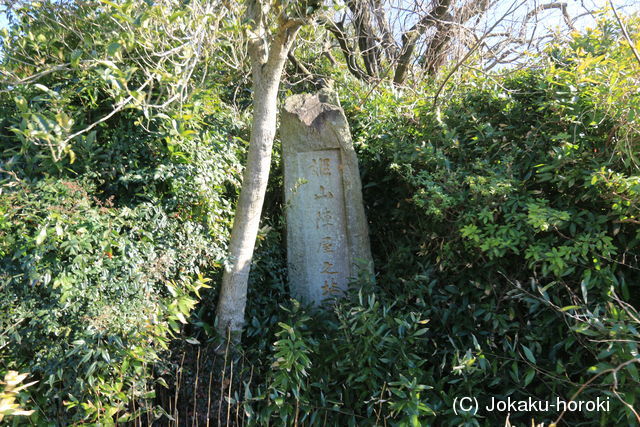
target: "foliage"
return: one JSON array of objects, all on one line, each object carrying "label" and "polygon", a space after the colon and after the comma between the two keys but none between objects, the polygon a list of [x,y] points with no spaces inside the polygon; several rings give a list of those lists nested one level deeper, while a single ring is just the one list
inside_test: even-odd
[{"label": "foliage", "polygon": [[[567,412],[562,419],[570,423],[637,425],[639,316],[637,311],[638,173],[634,159],[637,152],[637,79],[632,78],[638,65],[613,24],[603,20],[598,28],[574,36],[570,46],[551,46],[545,67],[520,71],[499,80],[471,74],[464,77],[465,85],[448,88],[448,101],[438,110],[432,110],[431,87],[424,87],[424,96],[403,96],[381,85],[375,92],[347,81],[341,88],[359,152],[378,278],[374,286],[366,280],[355,283],[360,290],[323,313],[299,307],[295,302],[275,308],[272,300],[286,298],[284,262],[278,238],[261,245],[253,279],[245,355],[252,363],[251,379],[233,401],[243,406],[249,423],[368,425],[387,423],[394,425],[503,425],[508,413],[481,411],[490,399],[586,400],[610,399],[609,412]],[[559,412],[510,414],[511,423],[555,422]],[[455,398],[475,396],[482,406],[478,414],[454,410]],[[596,60],[586,47],[605,45]],[[636,20],[626,25],[635,32]]]},{"label": "foliage", "polygon": [[[217,98],[215,88],[175,80],[180,69],[202,78],[202,65],[177,42],[211,15],[195,21],[196,3],[168,14],[171,4],[88,2],[78,3],[30,2],[15,10],[13,25],[3,31],[2,77],[6,77],[0,96],[0,326],[7,332],[0,337],[0,368],[31,372],[39,382],[28,390],[37,409],[30,419],[36,423],[123,422],[153,409],[154,386],[162,367],[161,354],[189,317],[199,299],[199,291],[224,262],[233,199],[237,190],[244,123]],[[163,29],[175,37],[156,37]]]},{"label": "foliage", "polygon": [[0,421],[2,421],[5,416],[30,416],[35,411],[28,411],[21,409],[20,403],[16,403],[16,399],[18,398],[21,391],[34,384],[35,382],[20,385],[29,374],[20,374],[15,371],[8,371],[4,376],[4,381],[0,382],[3,386],[3,390],[0,393]]},{"label": "foliage", "polygon": [[313,425],[323,423],[346,425],[359,425],[385,419],[395,419],[402,425],[420,425],[434,413],[421,394],[430,387],[416,382],[425,362],[419,355],[425,347],[426,321],[419,319],[416,312],[393,316],[393,307],[382,306],[373,294],[353,295],[353,302],[345,301],[335,307],[332,314],[310,311],[301,307],[297,301],[281,306],[274,314],[282,320],[270,330],[274,333],[273,353],[268,357],[255,358],[248,354],[253,363],[252,367],[264,369],[265,378],[255,385],[247,384],[242,402],[250,424],[276,422],[285,425],[300,423]]},{"label": "foliage", "polygon": [[[42,379],[39,386],[30,390],[43,399],[37,403],[47,414],[83,403],[87,416],[105,406],[121,411],[129,398],[140,395],[146,386],[147,364],[157,359],[157,350],[167,347],[169,327],[178,330],[177,320],[184,324],[195,302],[189,295],[193,285],[187,280],[207,265],[203,262],[215,256],[209,249],[210,242],[200,224],[169,217],[163,210],[145,202],[133,208],[94,205],[88,194],[94,190],[73,181],[43,181],[5,195],[0,206],[4,225],[2,232],[2,325],[12,331],[2,342],[3,361],[9,365],[28,369]],[[169,282],[178,277],[181,284]],[[108,393],[111,386],[117,391]]]},{"label": "foliage", "polygon": [[[156,130],[155,119],[167,119],[167,113],[177,113],[169,109],[176,101],[189,104],[196,100],[188,98],[195,90],[204,87],[194,83],[206,75],[206,59],[215,44],[205,43],[206,37],[214,37],[220,18],[212,15],[210,9],[202,9],[200,2],[181,3],[170,0],[153,3],[128,1],[61,2],[37,0],[22,4],[11,11],[14,25],[2,30],[3,64],[3,85],[11,89],[11,96],[2,103],[14,104],[20,114],[20,121],[14,125],[12,132],[30,156],[29,172],[34,173],[37,167],[60,170],[75,162],[82,149],[90,152],[96,145],[96,126],[121,111],[138,110],[134,118],[123,114],[118,117],[129,120],[132,139],[137,131]],[[188,138],[193,129],[183,126],[184,117],[179,116],[164,126],[179,138]],[[185,113],[200,113],[187,107]],[[75,170],[87,165],[83,162]]]},{"label": "foliage", "polygon": [[[366,191],[376,252],[387,255],[381,269],[380,291],[407,308],[427,300],[421,314],[432,321],[430,338],[439,343],[429,359],[443,361],[431,380],[420,380],[438,392],[432,406],[452,425],[463,421],[451,411],[454,396],[474,395],[482,400],[492,396],[562,396],[567,400],[580,390],[577,399],[587,400],[609,395],[617,408],[606,414],[572,414],[577,419],[597,419],[626,424],[639,421],[632,408],[638,397],[637,353],[638,317],[632,301],[637,301],[637,229],[634,188],[638,172],[634,160],[637,150],[637,123],[632,112],[637,110],[638,80],[631,77],[638,65],[612,23],[603,20],[597,29],[576,35],[568,48],[553,47],[547,68],[514,73],[496,85],[492,80],[468,76],[468,86],[452,90],[451,102],[434,112],[428,100],[407,104],[390,93],[370,101],[366,106],[350,108],[370,185]],[[441,285],[421,285],[427,276]]]}]

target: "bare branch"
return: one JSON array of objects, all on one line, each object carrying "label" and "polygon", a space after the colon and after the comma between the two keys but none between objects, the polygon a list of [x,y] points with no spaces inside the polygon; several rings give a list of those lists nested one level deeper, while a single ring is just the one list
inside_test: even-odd
[{"label": "bare branch", "polygon": [[[101,123],[107,120],[120,111],[125,107],[135,98],[131,95],[123,101],[118,104],[110,113],[93,123],[79,131],[71,135],[64,140],[61,145],[63,147],[70,141],[76,137],[85,133],[89,131]],[[149,79],[137,89],[136,92],[140,92],[150,83],[151,79]]]},{"label": "bare branch", "polygon": [[640,64],[640,55],[635,48],[634,44],[631,38],[628,33],[628,32],[611,0],[609,0],[609,4],[620,27],[626,40],[638,63]]},{"label": "bare branch", "polygon": [[441,22],[446,26],[452,19],[448,12],[451,5],[451,0],[440,0],[436,7],[430,12],[419,20],[411,29],[404,33],[402,37],[403,43],[402,53],[398,59],[398,63],[394,75],[394,83],[399,85],[403,83],[406,77],[411,59],[416,46],[416,43],[420,36],[425,32],[427,28]]},{"label": "bare branch", "polygon": [[437,106],[438,98],[444,87],[449,78],[455,73],[460,66],[482,43],[488,34],[489,34],[509,15],[524,3],[521,3],[517,6],[515,6],[518,0],[515,0],[511,5],[504,15],[495,22],[475,44],[456,64],[445,77],[442,82],[438,88],[434,97],[433,104],[434,110]]},{"label": "bare branch", "polygon": [[562,13],[564,20],[566,24],[571,30],[575,30],[575,27],[568,13],[567,8],[567,4],[563,2],[555,2],[551,3],[543,4],[532,10],[525,16],[524,25],[535,16],[541,12],[552,9],[560,9]]},{"label": "bare branch", "polygon": [[[71,64],[67,63],[64,64],[60,64],[30,76],[22,79],[18,79],[12,76],[10,76],[16,80],[10,81],[6,80],[1,82],[0,83],[10,85],[21,85],[33,82],[34,81],[49,74],[59,71],[69,70],[68,66]],[[5,71],[1,70],[0,69],[0,73],[5,74]]]},{"label": "bare branch", "polygon": [[371,15],[378,12],[372,10],[371,3],[365,0],[348,0],[347,4],[353,15],[354,25],[357,36],[357,43],[364,62],[366,71],[370,77],[378,77],[380,70],[380,63],[381,57],[380,46],[380,42],[372,24],[372,20]]},{"label": "bare branch", "polygon": [[353,50],[349,45],[347,37],[344,30],[343,24],[340,22],[334,22],[330,20],[323,23],[325,28],[334,35],[337,40],[346,62],[348,71],[360,80],[366,81],[368,79],[366,74],[360,67],[357,62],[355,54]]}]

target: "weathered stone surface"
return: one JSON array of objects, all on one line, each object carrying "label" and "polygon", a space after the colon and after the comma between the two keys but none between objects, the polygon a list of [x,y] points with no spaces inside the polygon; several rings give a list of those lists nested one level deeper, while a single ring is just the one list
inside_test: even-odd
[{"label": "weathered stone surface", "polygon": [[327,299],[338,296],[347,289],[350,278],[358,276],[361,269],[371,273],[373,269],[367,224],[363,205],[357,159],[353,148],[347,120],[334,93],[324,89],[315,95],[296,95],[287,99],[281,117],[280,133],[283,149],[287,234],[288,270],[292,293],[297,298],[308,303],[318,304]]}]

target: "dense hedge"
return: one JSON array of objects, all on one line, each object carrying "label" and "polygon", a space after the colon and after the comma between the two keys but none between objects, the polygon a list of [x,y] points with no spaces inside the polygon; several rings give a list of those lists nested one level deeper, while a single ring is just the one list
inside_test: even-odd
[{"label": "dense hedge", "polygon": [[[157,354],[167,348],[170,336],[186,322],[196,304],[198,291],[224,262],[234,199],[238,189],[244,124],[231,109],[221,103],[213,86],[190,91],[180,104],[168,104],[160,112],[134,104],[119,110],[118,105],[144,77],[131,61],[136,45],[108,9],[86,1],[83,5],[29,4],[15,10],[18,20],[3,33],[3,74],[17,80],[9,89],[0,91],[0,377],[9,370],[29,373],[38,383],[29,387],[29,406],[37,410],[29,421],[65,425],[73,422],[118,419],[122,421],[152,408],[155,381],[164,363]],[[159,76],[147,96],[161,99],[175,81]],[[125,11],[137,17],[154,14],[153,6],[141,4],[136,10],[131,3]],[[68,139],[69,135],[94,123],[90,131]],[[23,64],[41,56],[41,62],[27,68]],[[84,41],[76,37],[77,32],[88,32]],[[28,77],[45,70],[40,79]]]},{"label": "dense hedge", "polygon": [[[570,47],[552,47],[538,68],[514,73],[503,79],[469,75],[436,106],[428,86],[422,99],[379,88],[373,93],[350,82],[341,87],[359,156],[377,273],[375,286],[367,278],[357,283],[361,290],[323,316],[287,303],[278,311],[253,294],[247,334],[255,337],[270,331],[276,341],[270,353],[265,338],[248,343],[256,367],[262,365],[263,377],[238,396],[257,422],[301,422],[360,425],[379,424],[502,425],[508,412],[482,410],[492,397],[544,401],[609,399],[610,412],[567,412],[562,420],[573,423],[634,425],[638,421],[632,409],[638,399],[638,258],[638,168],[636,164],[638,130],[635,115],[639,105],[633,58],[611,22],[603,21],[598,28],[574,38]],[[260,289],[282,290],[284,273],[264,276],[265,271],[283,271],[278,251],[263,247],[255,280]],[[560,411],[511,413],[510,422],[554,422]],[[476,397],[482,406],[478,414],[454,412],[454,398]]]}]

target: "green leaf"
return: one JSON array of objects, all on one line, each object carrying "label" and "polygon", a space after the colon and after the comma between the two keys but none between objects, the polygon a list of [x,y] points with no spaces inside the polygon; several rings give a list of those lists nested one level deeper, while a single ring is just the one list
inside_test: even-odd
[{"label": "green leaf", "polygon": [[428,332],[429,330],[429,328],[422,328],[413,333],[413,336],[416,337],[424,334]]},{"label": "green leaf", "polygon": [[58,94],[47,87],[47,86],[40,84],[36,83],[38,84],[33,84],[35,85],[33,86],[50,95],[56,95]]},{"label": "green leaf", "polygon": [[111,6],[119,10],[122,8],[117,4],[113,2],[106,0],[98,0],[103,3]]},{"label": "green leaf", "polygon": [[14,99],[16,105],[20,111],[20,112],[24,112],[23,113],[27,111],[28,104],[25,98],[21,96],[16,96]]},{"label": "green leaf", "polygon": [[70,62],[73,67],[77,67],[79,64],[80,59],[83,53],[84,52],[80,49],[77,49],[73,50],[70,56]]},{"label": "green leaf", "polygon": [[524,352],[526,357],[531,363],[536,364],[536,360],[531,350],[526,346],[522,344],[521,346]]},{"label": "green leaf", "polygon": [[181,323],[186,324],[188,323],[186,319],[182,313],[178,312],[176,312],[175,315],[176,317]]},{"label": "green leaf", "polygon": [[530,384],[533,379],[535,376],[535,370],[533,369],[529,369],[526,374],[524,380],[524,384],[525,388],[528,384]]},{"label": "green leaf", "polygon": [[114,56],[122,47],[122,45],[120,43],[116,42],[111,42],[107,48],[107,52],[109,56]]}]

